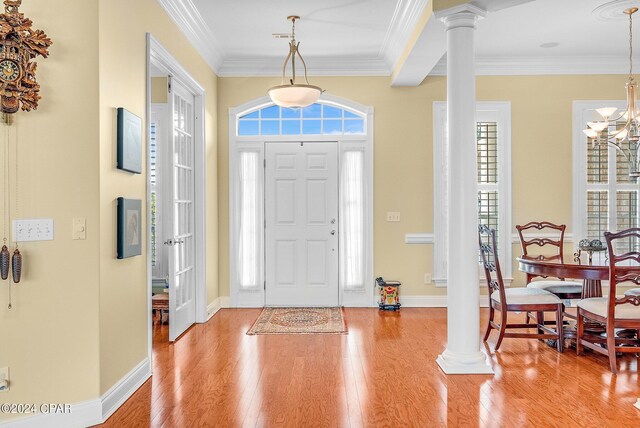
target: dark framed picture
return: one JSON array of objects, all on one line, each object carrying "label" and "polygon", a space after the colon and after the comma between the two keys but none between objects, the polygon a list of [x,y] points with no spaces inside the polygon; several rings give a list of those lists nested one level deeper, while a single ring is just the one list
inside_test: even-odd
[{"label": "dark framed picture", "polygon": [[117,168],[123,170],[135,173],[142,173],[142,123],[141,118],[123,108],[117,108]]},{"label": "dark framed picture", "polygon": [[140,255],[142,246],[141,241],[141,200],[137,199],[127,199],[120,196],[117,200],[117,258],[121,259],[130,257]]}]

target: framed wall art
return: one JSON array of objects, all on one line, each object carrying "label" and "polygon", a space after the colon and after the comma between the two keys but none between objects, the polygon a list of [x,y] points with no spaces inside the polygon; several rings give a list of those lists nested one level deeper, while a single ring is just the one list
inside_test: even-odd
[{"label": "framed wall art", "polygon": [[122,259],[138,255],[140,255],[142,246],[141,238],[141,200],[137,199],[128,199],[121,197],[117,197],[117,258]]},{"label": "framed wall art", "polygon": [[117,108],[117,168],[123,170],[138,174],[142,172],[142,123],[141,118],[123,108]]}]

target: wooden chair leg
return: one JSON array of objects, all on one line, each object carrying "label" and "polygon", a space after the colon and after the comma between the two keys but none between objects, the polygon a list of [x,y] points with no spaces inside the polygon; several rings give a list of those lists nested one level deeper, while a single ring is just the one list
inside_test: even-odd
[{"label": "wooden chair leg", "polygon": [[491,305],[490,308],[489,319],[487,323],[487,327],[485,335],[483,339],[483,343],[487,341],[489,336],[492,329],[492,327],[491,323],[494,319],[494,315],[495,311],[493,307]]},{"label": "wooden chair leg", "polygon": [[558,336],[557,345],[557,349],[560,354],[564,351],[564,344],[563,321],[563,305],[559,303],[556,313],[556,329]]},{"label": "wooden chair leg", "polygon": [[577,313],[577,314],[576,341],[576,352],[577,356],[582,355],[582,338],[584,334],[584,317],[581,315],[579,307]]},{"label": "wooden chair leg", "polygon": [[501,321],[499,325],[499,336],[495,346],[494,351],[497,351],[500,346],[503,339],[506,328],[507,322],[507,313],[505,312],[501,312]]},{"label": "wooden chair leg", "polygon": [[609,328],[609,325],[606,330],[607,336],[607,349],[608,353],[611,372],[615,375],[617,372],[616,356],[615,341],[615,331],[613,327]]},{"label": "wooden chair leg", "polygon": [[537,329],[539,334],[543,334],[544,332],[540,327],[540,326],[544,326],[544,312],[537,312],[536,317],[537,318],[536,321],[538,327]]}]

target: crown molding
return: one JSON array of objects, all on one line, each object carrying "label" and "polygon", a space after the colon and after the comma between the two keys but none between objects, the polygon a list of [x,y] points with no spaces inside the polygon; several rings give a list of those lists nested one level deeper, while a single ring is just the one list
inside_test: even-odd
[{"label": "crown molding", "polygon": [[379,57],[386,59],[388,67],[388,74],[390,74],[393,68],[403,52],[413,33],[418,22],[430,0],[400,0],[397,5],[393,15],[386,35],[380,50]]},{"label": "crown molding", "polygon": [[[476,75],[563,75],[570,74],[587,75],[610,74],[628,74],[628,63],[626,58],[607,56],[591,56],[589,57],[538,57],[532,58],[518,57],[477,57],[475,63]],[[433,69],[429,76],[446,76],[446,55]]]},{"label": "crown molding", "polygon": [[[217,75],[222,76],[281,76],[283,58],[244,57],[229,57],[215,37],[213,32],[204,20],[191,0],[156,0],[164,9]],[[311,58],[309,70],[311,75],[322,76],[348,76],[352,75],[369,76],[389,76],[393,66],[401,54],[429,0],[400,0],[397,5],[378,55],[374,57],[333,57]]]},{"label": "crown molding", "polygon": [[209,27],[204,20],[191,0],[156,0],[171,18],[215,73],[217,74],[223,61],[224,55],[222,48]]},{"label": "crown molding", "polygon": [[[307,61],[308,73],[310,77],[315,76],[389,76],[389,68],[386,60],[379,58],[353,57],[318,57]],[[263,58],[247,57],[245,58],[229,58],[224,61],[218,71],[218,76],[223,77],[281,76],[283,58]],[[304,78],[299,73],[296,78]]]}]

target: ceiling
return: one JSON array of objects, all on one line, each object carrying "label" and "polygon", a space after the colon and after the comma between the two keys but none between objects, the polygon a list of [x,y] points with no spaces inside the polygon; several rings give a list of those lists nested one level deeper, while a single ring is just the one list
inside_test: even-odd
[{"label": "ceiling", "polygon": [[[424,76],[413,78],[419,83],[426,74],[445,74],[446,67],[444,27],[435,17],[427,25],[419,18],[431,9],[428,0],[272,0],[157,0],[176,22],[219,76],[279,75],[288,50],[287,39],[272,37],[271,33],[289,33],[291,29],[287,16],[293,14],[302,16],[296,25],[296,35],[311,75],[391,75],[412,34],[423,32],[423,43],[415,45],[410,55],[414,56],[413,66],[423,71]],[[591,12],[609,1],[602,0],[475,0],[474,4],[489,10],[485,18],[478,22],[476,34],[476,58],[478,74],[559,74],[628,73],[628,27],[621,10],[632,4],[640,5],[640,0],[618,0],[614,12],[603,11],[621,19],[604,19]],[[423,65],[420,59],[430,53],[432,63]],[[640,33],[636,32],[635,48],[640,52]]]}]

